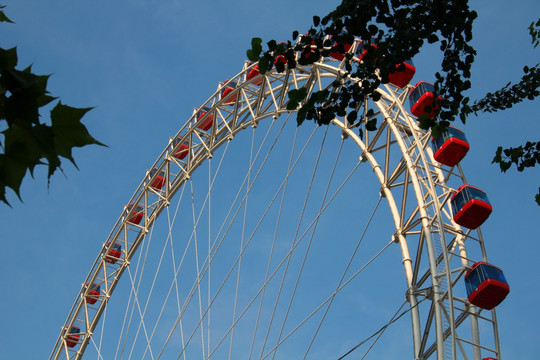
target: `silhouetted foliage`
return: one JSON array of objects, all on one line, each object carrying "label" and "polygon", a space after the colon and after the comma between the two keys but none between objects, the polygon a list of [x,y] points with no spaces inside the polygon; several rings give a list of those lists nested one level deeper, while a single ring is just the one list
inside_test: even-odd
[{"label": "silhouetted foliage", "polygon": [[[50,112],[50,124],[43,123],[40,119],[40,109],[57,99],[47,92],[48,75],[38,75],[33,73],[30,66],[22,70],[16,69],[18,61],[16,48],[6,49],[0,48],[0,124],[2,128],[0,140],[0,200],[9,205],[6,196],[6,188],[11,188],[20,199],[20,186],[28,171],[33,177],[33,172],[36,165],[46,164],[48,168],[48,181],[57,169],[61,168],[61,157],[69,160],[76,166],[72,153],[73,148],[94,144],[103,145],[91,136],[84,125],[79,121],[90,108],[75,108],[58,102]],[[0,22],[12,22],[2,10],[6,6],[0,6]]]},{"label": "silhouetted foliage", "polygon": [[[294,52],[298,52],[298,65],[310,65],[333,52],[344,55],[346,73],[332,85],[334,89],[314,92],[306,100],[307,92],[290,90],[288,109],[295,109],[299,106],[297,119],[299,126],[306,120],[316,121],[319,125],[328,124],[334,117],[347,115],[348,120],[357,118],[356,105],[370,96],[375,102],[381,97],[376,88],[387,82],[390,74],[401,69],[395,66],[414,57],[425,43],[438,44],[443,56],[440,71],[435,73],[435,98],[441,97],[440,110],[434,119],[422,116],[418,119],[420,127],[431,131],[434,136],[438,136],[446,130],[451,121],[458,119],[465,122],[468,115],[507,109],[526,99],[533,100],[539,95],[540,75],[539,65],[524,68],[524,75],[519,83],[513,85],[509,83],[503,88],[480,99],[469,105],[471,100],[463,95],[471,86],[471,69],[476,53],[475,49],[471,46],[473,21],[477,16],[476,12],[470,9],[467,0],[444,1],[440,0],[344,0],[334,11],[322,18],[313,16],[313,25],[304,36],[295,30],[292,35],[293,45],[289,40],[282,48],[276,47],[274,39],[268,42],[268,50],[263,52],[261,39],[255,38],[247,55],[251,61],[258,61],[262,73],[272,69],[274,62],[278,73],[285,70],[285,65],[274,60],[279,56],[286,56],[288,69],[296,67]],[[345,44],[351,44],[355,38],[361,38],[364,52],[361,62],[345,49]],[[535,48],[540,41],[540,20],[530,25],[529,29]],[[367,131],[376,129],[376,119],[360,118],[369,122],[366,127]],[[532,157],[538,159],[537,148],[528,150]],[[523,163],[532,164],[530,159],[523,159]],[[495,156],[494,163],[503,158]],[[536,199],[540,206],[540,195]]]}]

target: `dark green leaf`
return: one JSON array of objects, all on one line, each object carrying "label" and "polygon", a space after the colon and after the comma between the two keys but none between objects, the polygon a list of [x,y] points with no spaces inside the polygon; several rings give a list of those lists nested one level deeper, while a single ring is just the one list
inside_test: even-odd
[{"label": "dark green leaf", "polygon": [[10,157],[0,153],[0,197],[3,202],[7,203],[5,196],[5,187],[8,187],[12,189],[20,199],[20,187],[27,170],[26,166],[16,159]]},{"label": "dark green leaf", "polygon": [[302,87],[298,89],[293,89],[288,92],[289,96],[289,98],[295,101],[299,102],[304,100],[307,95],[307,89],[306,87]]},{"label": "dark green leaf", "polygon": [[297,125],[300,126],[305,121],[307,112],[307,108],[304,104],[298,111],[297,116]]},{"label": "dark green leaf", "polygon": [[248,49],[246,53],[248,59],[252,61],[258,61],[259,57],[252,49]]},{"label": "dark green leaf", "polygon": [[272,40],[267,43],[267,44],[269,51],[274,51],[276,49],[277,43],[275,40]]},{"label": "dark green leaf", "polygon": [[327,99],[330,93],[331,92],[327,89],[319,91],[318,91],[314,93],[318,102],[322,102]]},{"label": "dark green leaf", "polygon": [[366,130],[371,131],[373,131],[377,129],[377,119],[375,118],[372,119],[366,122]]},{"label": "dark green leaf", "polygon": [[293,89],[288,92],[289,97],[289,101],[287,104],[287,110],[294,110],[298,107],[299,103],[303,101],[307,95],[307,88],[303,87],[298,89]]},{"label": "dark green leaf", "polygon": [[15,46],[14,48],[8,49],[4,49],[0,48],[0,72],[2,72],[9,69],[14,69],[17,64],[18,60],[17,55],[17,50]]},{"label": "dark green leaf", "polygon": [[91,144],[104,145],[92,137],[84,125],[80,122],[81,118],[92,108],[75,108],[59,103],[51,110],[51,117],[52,129],[54,136],[54,143],[57,154],[68,159],[75,165],[75,162],[71,153],[73,147],[80,147]]},{"label": "dark green leaf", "polygon": [[13,23],[5,14],[3,10],[1,10],[5,8],[5,6],[0,6],[0,17],[0,22],[6,22]]},{"label": "dark green leaf", "polygon": [[436,34],[431,34],[428,38],[428,43],[432,44],[438,41],[439,41],[439,39]]},{"label": "dark green leaf", "polygon": [[259,38],[254,37],[256,38],[252,38],[251,42],[252,48],[248,50],[247,51],[247,56],[249,60],[254,61],[258,61],[260,57],[260,54],[262,50],[262,45],[261,47],[262,40],[263,39]]},{"label": "dark green leaf", "polygon": [[381,96],[382,95],[378,92],[376,91],[371,94],[371,98],[376,102],[380,100]]},{"label": "dark green leaf", "polygon": [[502,150],[503,150],[502,146],[499,146],[496,151],[496,153],[492,161],[492,163],[500,163],[502,159]]},{"label": "dark green leaf", "polygon": [[261,74],[265,74],[268,70],[270,63],[265,57],[263,57],[259,59],[259,70]]}]

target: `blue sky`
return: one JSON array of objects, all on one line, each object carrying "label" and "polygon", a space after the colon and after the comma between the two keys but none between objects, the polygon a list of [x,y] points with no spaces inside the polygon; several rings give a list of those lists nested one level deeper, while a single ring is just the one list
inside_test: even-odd
[{"label": "blue sky", "polygon": [[[80,170],[65,161],[62,173],[55,174],[48,189],[45,168],[36,171],[34,180],[26,179],[22,187],[23,204],[12,194],[9,198],[13,208],[0,207],[0,237],[2,244],[0,255],[0,278],[3,285],[3,295],[0,301],[0,357],[8,359],[38,359],[48,356],[82,282],[113,225],[149,167],[192,112],[214,92],[218,83],[241,71],[252,36],[268,39],[289,39],[293,30],[305,31],[311,24],[312,15],[327,13],[338,4],[326,1],[273,1],[270,8],[262,8],[259,2],[237,1],[226,2],[144,1],[88,2],[21,0],[5,0],[7,14],[16,24],[1,24],[3,48],[17,46],[21,68],[33,63],[35,73],[52,74],[49,84],[50,91],[68,105],[95,108],[83,119],[91,133],[108,147],[94,146],[76,150],[74,155]],[[539,261],[540,208],[532,201],[540,183],[540,169],[503,174],[490,162],[498,145],[516,146],[527,140],[539,140],[538,102],[527,101],[505,112],[472,117],[463,128],[471,144],[471,150],[462,164],[468,180],[487,191],[495,211],[482,229],[490,261],[502,267],[510,283],[511,293],[497,312],[504,359],[536,358],[536,335],[540,333],[540,313],[537,309],[540,293],[535,264]],[[539,49],[532,49],[527,27],[540,13],[540,4],[535,0],[516,2],[471,2],[480,15],[475,23],[473,44],[479,53],[473,68],[473,88],[468,96],[475,98],[521,76],[523,66],[539,63]],[[441,58],[434,48],[427,48],[414,60],[417,68],[415,80],[431,80]],[[369,290],[361,294],[368,304],[381,295]]]}]

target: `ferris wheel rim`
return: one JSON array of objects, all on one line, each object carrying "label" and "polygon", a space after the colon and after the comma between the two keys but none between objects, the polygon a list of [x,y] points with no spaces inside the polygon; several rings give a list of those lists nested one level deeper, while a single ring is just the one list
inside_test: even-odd
[{"label": "ferris wheel rim", "polygon": [[[284,108],[284,97],[281,98],[281,106],[277,106],[273,113],[265,113],[257,117],[252,117],[252,121],[247,121],[233,129],[229,129],[227,136],[223,136],[210,147],[196,154],[192,150],[196,137],[204,136],[204,134],[199,132],[198,128],[207,118],[209,113],[216,113],[223,110],[226,105],[226,99],[218,99],[223,88],[236,79],[244,79],[247,75],[248,71],[253,67],[245,67],[243,71],[221,86],[216,91],[201,107],[201,108],[213,101],[212,107],[207,111],[206,115],[199,117],[199,109],[195,110],[192,116],[169,143],[165,149],[153,165],[151,169],[156,169],[158,173],[163,170],[165,161],[176,161],[171,155],[180,149],[179,145],[188,140],[189,145],[188,162],[193,160],[193,164],[187,164],[184,170],[188,177],[201,163],[212,156],[213,151],[232,139],[239,132],[251,126],[256,126],[258,122],[268,117],[278,117],[283,113],[291,112]],[[170,200],[178,190],[182,184],[168,183],[165,194],[161,194],[163,202],[155,208],[153,214],[158,213],[154,217],[147,211],[148,207],[146,203],[143,216],[145,220],[149,218],[155,220],[163,208],[168,205]],[[141,199],[143,199],[142,192],[145,188],[148,192],[149,183],[157,175],[149,176],[148,172],[137,190],[127,204],[139,204]],[[103,264],[103,253],[109,253],[115,242],[110,240],[105,244],[87,278],[84,284],[90,284],[95,280],[95,276],[92,276],[94,268]],[[305,73],[310,74],[315,67],[319,71],[324,71],[331,72],[332,76],[338,77],[343,73],[343,69],[333,67],[325,63],[315,64]],[[122,214],[111,232],[110,239],[114,238],[114,234],[115,228],[125,225],[127,219],[131,217],[135,212],[135,206],[130,208],[126,208]],[[342,132],[355,139],[358,145],[358,141],[362,142],[354,133],[346,122],[341,122],[336,119],[332,123],[342,129]],[[237,96],[245,96],[245,92],[252,90],[249,83],[250,82],[239,82],[240,86],[233,90]],[[289,74],[289,70],[284,74],[271,73],[263,77],[264,82],[262,86],[267,85],[271,88],[271,82],[270,77],[273,76],[278,79]],[[86,294],[84,288],[79,295],[79,300],[75,302],[72,312],[78,312],[84,304],[83,298]],[[232,112],[237,111],[235,115],[237,119],[244,114],[253,113],[253,109],[249,108],[238,109],[236,104]],[[391,189],[385,188],[382,190],[385,194],[389,203],[394,202],[394,211],[398,212],[397,206],[394,201]],[[65,341],[65,336],[60,335],[56,348],[58,354],[62,349],[62,341]],[[77,352],[77,358],[81,357],[88,342],[87,340]],[[217,126],[214,124],[207,135],[210,137],[216,135],[217,130]],[[370,151],[366,145],[362,149],[362,156],[366,156],[369,160]],[[118,282],[114,282],[107,291],[107,296],[111,295],[117,283]],[[371,163],[372,169],[376,169],[382,166],[375,161]],[[143,237],[149,223],[145,223],[141,230]],[[91,332],[98,323],[93,321],[90,326]],[[172,146],[173,139],[180,138],[180,142]],[[129,261],[128,254],[124,252],[122,258]],[[121,276],[126,267],[119,268],[119,275]],[[288,83],[284,82],[281,90],[287,89]],[[395,224],[398,233],[402,228],[399,224]],[[73,320],[68,322],[65,326],[73,326]],[[102,310],[100,311],[95,319],[99,320]],[[204,145],[201,141],[198,147],[203,149]],[[424,156],[423,161],[427,162],[431,161]],[[393,131],[398,134],[400,130],[396,128]],[[389,96],[396,98],[395,92]],[[385,185],[383,181],[379,178],[381,185]],[[55,357],[54,349],[51,358]],[[132,254],[138,249],[134,248]],[[274,98],[274,103],[279,103]],[[439,335],[443,337],[444,333]],[[274,92],[270,95],[274,96]]]}]

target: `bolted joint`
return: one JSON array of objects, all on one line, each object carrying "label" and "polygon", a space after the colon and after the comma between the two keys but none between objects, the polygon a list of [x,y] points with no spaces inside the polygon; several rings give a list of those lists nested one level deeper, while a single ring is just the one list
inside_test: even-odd
[{"label": "bolted joint", "polygon": [[416,289],[416,287],[413,287],[408,289],[407,290],[405,295],[408,302],[411,295],[416,296],[422,296],[430,300],[434,300],[433,299],[434,292],[432,287],[425,288],[421,289]]}]

